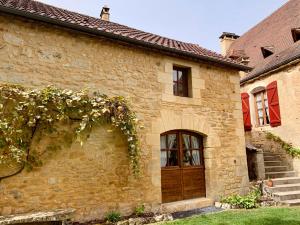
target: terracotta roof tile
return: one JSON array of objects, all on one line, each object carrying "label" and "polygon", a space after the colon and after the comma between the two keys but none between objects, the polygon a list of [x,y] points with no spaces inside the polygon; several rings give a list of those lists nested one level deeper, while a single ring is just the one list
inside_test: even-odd
[{"label": "terracotta roof tile", "polygon": [[[300,27],[300,0],[289,0],[289,1],[264,20],[255,26],[235,41],[230,48],[228,52],[228,57],[232,51],[244,51],[250,60],[249,66],[256,68],[248,75],[253,78],[253,74],[259,75],[262,73],[269,72],[266,70],[280,65],[284,61],[288,61],[289,58],[294,58],[296,49],[292,34],[292,29]],[[266,48],[271,47],[273,48],[268,48],[275,54],[264,59],[261,49],[262,47]]]},{"label": "terracotta roof tile", "polygon": [[167,38],[156,35],[115,23],[106,21],[63,9],[32,0],[0,0],[0,11],[5,11],[5,9],[13,10],[18,12],[22,12],[22,16],[38,15],[41,18],[50,18],[57,21],[62,22],[65,24],[72,24],[83,28],[87,28],[108,33],[128,38],[125,40],[134,40],[139,41],[140,44],[151,44],[155,47],[163,47],[165,51],[173,49],[176,50],[178,54],[183,54],[189,53],[195,57],[204,58],[209,61],[217,62],[241,69],[250,69],[242,65],[231,59],[224,57],[221,55],[203,48],[197,45],[183,42]]},{"label": "terracotta roof tile", "polygon": [[298,42],[293,44],[293,45],[281,52],[273,55],[267,58],[256,66],[253,71],[252,71],[245,77],[241,80],[241,83],[244,83],[257,77],[265,73],[269,72],[282,66],[292,62],[300,58],[300,42]]}]

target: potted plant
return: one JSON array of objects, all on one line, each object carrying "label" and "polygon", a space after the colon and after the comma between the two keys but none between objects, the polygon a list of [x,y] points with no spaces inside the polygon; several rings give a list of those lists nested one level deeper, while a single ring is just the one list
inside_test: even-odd
[{"label": "potted plant", "polygon": [[270,178],[268,178],[266,185],[269,187],[273,187],[273,180]]}]

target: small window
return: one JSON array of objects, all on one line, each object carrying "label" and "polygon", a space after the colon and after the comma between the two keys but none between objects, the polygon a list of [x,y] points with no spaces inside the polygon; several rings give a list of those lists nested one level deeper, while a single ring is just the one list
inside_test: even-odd
[{"label": "small window", "polygon": [[173,70],[173,93],[175,96],[188,97],[189,97],[189,69],[187,68],[174,67]]},{"label": "small window", "polygon": [[294,42],[296,42],[300,40],[300,28],[294,28],[296,29],[292,29],[292,35]]},{"label": "small window", "polygon": [[261,91],[263,92],[259,92],[254,95],[255,99],[255,103],[257,122],[258,126],[264,126],[270,124],[269,106],[268,103],[267,95],[265,91]]},{"label": "small window", "polygon": [[271,47],[262,47],[261,50],[264,58],[266,58],[274,54],[274,47],[270,46]]}]

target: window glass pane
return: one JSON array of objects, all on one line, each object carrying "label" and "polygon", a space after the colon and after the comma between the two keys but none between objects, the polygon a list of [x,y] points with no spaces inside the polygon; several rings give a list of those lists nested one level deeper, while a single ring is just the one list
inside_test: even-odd
[{"label": "window glass pane", "polygon": [[178,71],[178,81],[182,82],[183,78],[183,72],[182,71]]},{"label": "window glass pane", "polygon": [[190,149],[191,145],[190,147],[190,135],[184,134],[182,135],[183,143],[183,148],[186,149]]},{"label": "window glass pane", "polygon": [[168,136],[168,148],[171,149],[177,149],[177,135],[175,134],[171,134],[169,135]]},{"label": "window glass pane", "polygon": [[192,136],[191,139],[192,148],[195,149],[199,149],[200,147],[200,139],[198,137]]},{"label": "window glass pane", "polygon": [[167,149],[166,140],[166,136],[161,136],[160,141],[161,150],[162,149]]},{"label": "window glass pane", "polygon": [[184,150],[183,155],[183,165],[186,166],[190,166],[194,165],[191,163],[193,163],[192,156],[190,150]]},{"label": "window glass pane", "polygon": [[263,108],[262,103],[263,102],[257,102],[257,109],[262,109]]},{"label": "window glass pane", "polygon": [[261,101],[262,100],[261,95],[262,94],[257,94],[256,96],[256,100],[259,101]]},{"label": "window glass pane", "polygon": [[268,101],[269,100],[265,99],[265,107],[268,107]]},{"label": "window glass pane", "polygon": [[178,151],[169,151],[169,153],[168,166],[178,166]]},{"label": "window glass pane", "polygon": [[167,151],[161,151],[161,167],[166,167],[167,165]]},{"label": "window glass pane", "polygon": [[259,117],[263,117],[263,111],[262,110],[258,110],[258,115]]},{"label": "window glass pane", "polygon": [[269,112],[269,108],[265,108],[266,119],[266,123],[269,124],[270,124],[270,118],[269,120],[270,117]]},{"label": "window glass pane", "polygon": [[183,93],[183,84],[182,83],[178,83],[178,95],[180,96],[184,96]]},{"label": "window glass pane", "polygon": [[192,153],[192,159],[193,157],[192,163],[194,166],[198,166],[201,165],[200,154],[199,150],[193,150]]},{"label": "window glass pane", "polygon": [[177,84],[175,81],[173,84],[173,94],[176,96],[178,96],[177,85]]},{"label": "window glass pane", "polygon": [[177,81],[177,70],[173,70],[173,81]]},{"label": "window glass pane", "polygon": [[259,120],[260,125],[264,125],[264,120],[265,119],[261,118]]}]

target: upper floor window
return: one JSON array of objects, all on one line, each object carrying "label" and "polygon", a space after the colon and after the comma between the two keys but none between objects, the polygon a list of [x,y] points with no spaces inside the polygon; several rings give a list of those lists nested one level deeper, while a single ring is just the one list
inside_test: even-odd
[{"label": "upper floor window", "polygon": [[292,34],[294,42],[296,42],[300,40],[300,28],[295,28],[293,29],[292,30]]},{"label": "upper floor window", "polygon": [[254,95],[255,99],[255,103],[257,122],[258,126],[262,126],[270,124],[270,120],[269,109],[268,100],[266,91],[262,91],[260,92],[259,92]]},{"label": "upper floor window", "polygon": [[175,96],[188,97],[189,97],[189,69],[187,68],[173,67],[173,92]]}]

